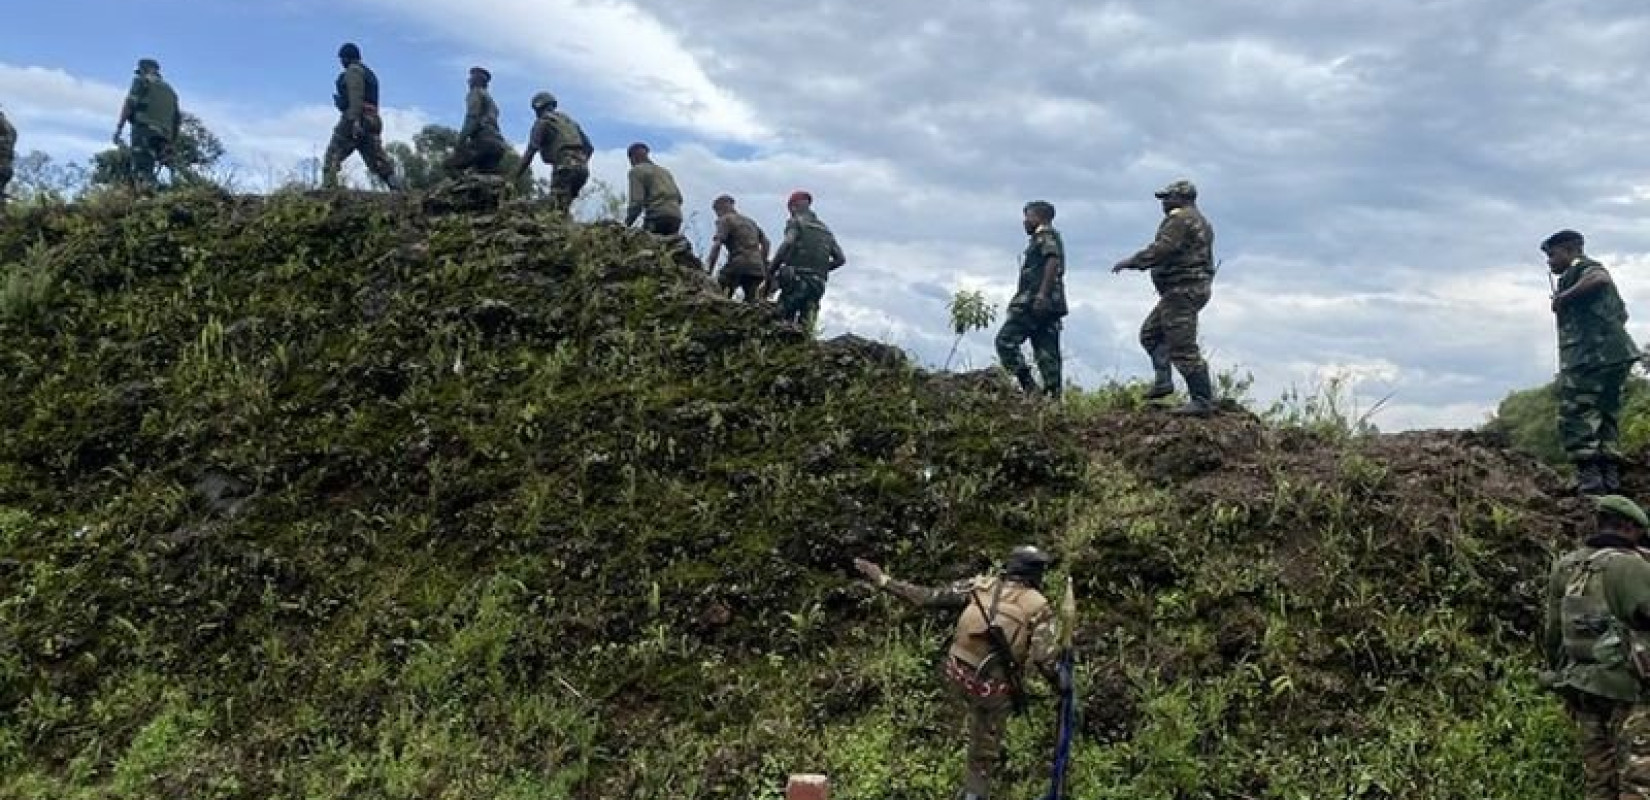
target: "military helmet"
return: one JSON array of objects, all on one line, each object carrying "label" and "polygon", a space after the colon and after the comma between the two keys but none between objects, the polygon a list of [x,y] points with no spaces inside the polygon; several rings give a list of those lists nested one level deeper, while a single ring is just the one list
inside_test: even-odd
[{"label": "military helmet", "polygon": [[1595,507],[1599,513],[1608,513],[1632,521],[1641,528],[1650,528],[1650,518],[1640,506],[1629,498],[1619,495],[1606,495],[1595,498]]},{"label": "military helmet", "polygon": [[361,52],[358,46],[354,43],[347,42],[342,45],[338,52],[339,59],[356,60],[361,60]]},{"label": "military helmet", "polygon": [[157,60],[150,58],[142,58],[137,63],[136,71],[140,73],[148,71],[154,71],[158,72],[160,69],[160,65]]},{"label": "military helmet", "polygon": [[546,107],[555,107],[558,103],[557,99],[551,92],[545,91],[540,91],[533,96],[531,100],[531,105],[534,110],[540,110]]},{"label": "military helmet", "polygon": [[1040,577],[1054,561],[1053,557],[1046,552],[1034,546],[1024,545],[1015,548],[1010,554],[1005,564],[1004,571],[1005,575],[1036,577]]},{"label": "military helmet", "polygon": [[1195,200],[1198,195],[1197,189],[1191,181],[1182,179],[1174,181],[1154,193],[1155,197],[1162,199],[1173,197],[1189,200]]}]

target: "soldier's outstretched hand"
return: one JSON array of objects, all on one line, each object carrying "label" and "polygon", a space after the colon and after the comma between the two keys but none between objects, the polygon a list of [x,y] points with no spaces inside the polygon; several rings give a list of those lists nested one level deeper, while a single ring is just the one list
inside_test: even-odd
[{"label": "soldier's outstretched hand", "polygon": [[1119,261],[1111,269],[1112,274],[1117,274],[1127,270],[1129,266],[1127,261]]},{"label": "soldier's outstretched hand", "polygon": [[855,569],[867,580],[874,584],[880,584],[884,575],[883,570],[877,564],[861,558],[855,558],[854,563]]}]

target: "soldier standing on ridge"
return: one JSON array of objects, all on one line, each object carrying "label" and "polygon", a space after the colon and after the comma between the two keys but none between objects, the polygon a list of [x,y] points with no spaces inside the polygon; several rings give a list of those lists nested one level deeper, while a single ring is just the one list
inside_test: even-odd
[{"label": "soldier standing on ridge", "polygon": [[1542,673],[1542,682],[1557,691],[1580,731],[1586,800],[1650,800],[1650,707],[1646,707],[1646,670],[1650,662],[1650,564],[1640,552],[1650,520],[1636,503],[1615,494],[1596,498],[1596,530],[1581,546],[1558,559],[1549,577],[1545,606],[1543,644],[1548,670]]},{"label": "soldier standing on ridge", "polygon": [[381,137],[383,125],[379,112],[379,83],[374,72],[363,63],[358,45],[346,42],[337,53],[343,69],[336,81],[334,99],[341,116],[333,133],[324,157],[322,181],[323,188],[332,189],[338,187],[338,173],[344,160],[353,153],[359,152],[370,171],[392,189],[401,189],[391,161],[383,148]]},{"label": "soldier standing on ridge", "polygon": [[15,153],[17,134],[16,130],[0,109],[0,210],[4,209],[8,198],[7,189],[13,176],[13,163],[15,159]]},{"label": "soldier standing on ridge", "polygon": [[[760,227],[752,219],[736,211],[734,198],[728,195],[720,195],[713,203],[713,210],[717,217],[713,242],[706,262],[707,270],[716,276],[718,283],[730,299],[737,290],[743,292],[743,302],[754,303],[761,299],[761,287],[765,279],[766,267],[770,252],[770,242]],[[724,246],[728,254],[726,265],[719,274],[716,270],[716,266]]]},{"label": "soldier standing on ridge", "polygon": [[536,118],[520,162],[509,182],[513,184],[530,169],[534,156],[538,155],[545,164],[552,166],[550,204],[553,211],[569,212],[589,177],[588,164],[594,148],[582,128],[569,116],[557,110],[558,99],[548,91],[541,91],[533,96],[530,103]]},{"label": "soldier standing on ridge", "polygon": [[682,209],[683,198],[671,172],[651,161],[649,145],[638,142],[627,147],[627,155],[632,166],[629,172],[629,205],[624,226],[629,227],[641,217],[645,231],[662,236],[674,236],[680,232],[683,220]]},{"label": "soldier standing on ridge", "polygon": [[173,148],[178,138],[181,120],[177,95],[160,74],[160,65],[154,59],[144,58],[139,61],[112,138],[117,147],[124,146],[120,136],[129,122],[132,128],[128,162],[132,184],[140,192],[153,189],[158,182],[157,170],[160,165],[171,166]]},{"label": "soldier standing on ridge", "polygon": [[1042,380],[1042,392],[1050,398],[1059,399],[1062,387],[1060,340],[1061,320],[1068,313],[1062,278],[1066,261],[1061,235],[1051,226],[1055,216],[1055,206],[1045,201],[1035,201],[1025,205],[1023,224],[1030,241],[1022,258],[1017,291],[1008,307],[1008,316],[996,338],[997,352],[1003,367],[1016,378],[1023,391],[1029,394],[1039,390],[1021,351],[1021,346],[1029,338]]},{"label": "soldier standing on ridge", "polygon": [[500,173],[500,163],[507,148],[499,124],[499,109],[488,90],[492,74],[483,67],[472,67],[469,72],[465,119],[453,152],[444,165],[445,169],[451,177],[470,171],[493,175]]},{"label": "soldier standing on ridge", "polygon": [[829,273],[845,265],[846,259],[834,235],[812,210],[813,197],[807,191],[795,191],[786,202],[790,215],[783,241],[768,268],[769,280],[780,287],[780,312],[783,319],[811,329],[817,317],[820,304],[826,289]]},{"label": "soldier standing on ridge", "polygon": [[[966,704],[969,712],[969,744],[962,788],[956,796],[962,800],[986,800],[989,796],[991,774],[1000,757],[1003,734],[1011,711],[1025,703],[1024,684],[1027,665],[1034,666],[1050,683],[1059,684],[1054,611],[1040,590],[1051,558],[1037,547],[1021,546],[1011,552],[1000,577],[982,576],[941,589],[926,588],[895,580],[874,563],[855,558],[855,568],[873,585],[914,605],[926,608],[941,608],[959,612],[951,646],[941,668],[947,682]],[[992,626],[999,628],[1008,652],[993,639]]]},{"label": "soldier standing on ridge", "polygon": [[1114,274],[1128,269],[1149,270],[1160,300],[1143,324],[1139,339],[1152,361],[1155,379],[1147,397],[1154,400],[1174,394],[1172,367],[1178,369],[1187,385],[1190,402],[1173,413],[1203,416],[1216,411],[1209,368],[1198,349],[1198,314],[1210,300],[1214,272],[1212,228],[1196,205],[1197,189],[1190,181],[1178,180],[1155,193],[1165,213],[1153,243],[1113,267]]},{"label": "soldier standing on ridge", "polygon": [[1552,235],[1541,244],[1551,271],[1558,279],[1551,306],[1557,320],[1560,369],[1558,381],[1560,434],[1566,453],[1577,468],[1577,490],[1585,494],[1611,492],[1619,489],[1619,420],[1623,388],[1634,364],[1642,355],[1626,330],[1627,310],[1606,268],[1584,254],[1584,236],[1574,230],[1563,230]]}]

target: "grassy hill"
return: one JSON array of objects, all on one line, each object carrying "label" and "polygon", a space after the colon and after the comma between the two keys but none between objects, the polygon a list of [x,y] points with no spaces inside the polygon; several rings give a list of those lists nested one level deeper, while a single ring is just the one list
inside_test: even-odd
[{"label": "grassy hill", "polygon": [[[0,797],[25,798],[776,798],[787,771],[830,771],[838,798],[936,798],[954,788],[963,740],[932,668],[949,621],[901,608],[849,580],[852,556],[877,557],[899,576],[936,583],[971,575],[1021,541],[1054,548],[1080,594],[1084,722],[1073,783],[1080,798],[1579,798],[1572,742],[1558,705],[1533,683],[1536,598],[1551,552],[1571,539],[1581,513],[1548,469],[1466,432],[1350,438],[1265,425],[1245,413],[1189,422],[1139,409],[1137,390],[1116,387],[1054,407],[1020,399],[989,375],[926,374],[891,347],[850,337],[821,343],[753,308],[719,300],[706,278],[643,235],[601,226],[571,226],[524,209],[446,216],[408,199],[352,195],[230,198],[204,193],[31,211],[0,222]],[[1004,798],[1039,793],[1052,736],[1051,704],[1013,723]]]}]

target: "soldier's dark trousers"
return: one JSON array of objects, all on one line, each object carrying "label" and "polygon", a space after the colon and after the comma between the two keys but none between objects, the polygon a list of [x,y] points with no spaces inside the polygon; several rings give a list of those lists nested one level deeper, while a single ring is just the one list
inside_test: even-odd
[{"label": "soldier's dark trousers", "polygon": [[678,217],[653,217],[644,219],[643,228],[650,233],[661,236],[674,236],[680,232],[683,221]]},{"label": "soldier's dark trousers", "polygon": [[1161,288],[1159,301],[1144,322],[1140,331],[1140,343],[1150,357],[1161,350],[1166,352],[1168,359],[1185,377],[1206,366],[1198,346],[1198,315],[1211,299],[1211,284],[1208,281]]},{"label": "soldier's dark trousers", "polygon": [[444,168],[449,176],[457,176],[467,172],[494,175],[501,173],[500,166],[507,147],[503,142],[483,139],[460,143],[444,163]]},{"label": "soldier's dark trousers", "polygon": [[717,281],[729,299],[733,298],[736,292],[742,292],[743,303],[755,303],[761,300],[761,289],[765,276],[760,266],[750,269],[735,270],[725,266],[717,275]]},{"label": "soldier's dark trousers", "polygon": [[1011,310],[1008,317],[995,339],[997,354],[1003,367],[1023,382],[1029,371],[1021,351],[1022,346],[1029,338],[1041,378],[1042,391],[1049,396],[1058,397],[1063,386],[1060,344],[1061,320],[1056,317],[1039,317],[1031,311]]},{"label": "soldier's dark trousers", "polygon": [[148,127],[139,123],[133,123],[131,133],[130,160],[129,159],[130,178],[134,187],[143,190],[153,188],[158,182],[158,167],[167,160],[170,142],[167,138]]},{"label": "soldier's dark trousers", "polygon": [[397,186],[393,164],[384,149],[380,138],[382,123],[374,116],[364,119],[358,126],[342,118],[335,128],[324,157],[322,181],[324,188],[335,188],[338,183],[338,174],[344,161],[352,154],[359,152],[368,169],[382,181],[393,188]]},{"label": "soldier's dark trousers", "polygon": [[550,206],[554,210],[568,213],[588,180],[589,174],[587,167],[566,166],[553,168],[550,193]]},{"label": "soldier's dark trousers", "polygon": [[1566,710],[1578,726],[1584,774],[1586,800],[1650,800],[1650,706],[1618,702],[1571,690],[1564,693]]},{"label": "soldier's dark trousers", "polygon": [[1559,433],[1565,451],[1572,461],[1581,462],[1599,459],[1615,460],[1619,458],[1619,419],[1622,403],[1622,389],[1632,369],[1632,361],[1624,364],[1565,370],[1560,373],[1558,383],[1559,405]]},{"label": "soldier's dark trousers", "polygon": [[783,286],[779,300],[780,312],[783,319],[811,329],[816,321],[820,304],[826,289],[826,277],[810,270],[793,270],[795,277],[788,285]]}]

